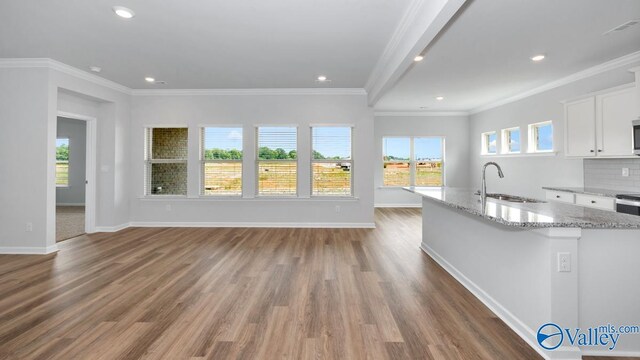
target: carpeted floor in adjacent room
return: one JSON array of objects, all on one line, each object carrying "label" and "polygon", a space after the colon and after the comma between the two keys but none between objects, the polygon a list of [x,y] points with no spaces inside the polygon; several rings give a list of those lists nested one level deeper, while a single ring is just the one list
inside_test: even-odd
[{"label": "carpeted floor in adjacent room", "polygon": [[85,206],[56,206],[56,242],[79,236],[85,233]]}]

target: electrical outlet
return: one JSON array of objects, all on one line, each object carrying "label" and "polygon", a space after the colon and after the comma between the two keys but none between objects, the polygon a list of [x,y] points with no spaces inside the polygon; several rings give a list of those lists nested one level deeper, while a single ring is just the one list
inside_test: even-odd
[{"label": "electrical outlet", "polygon": [[340,213],[341,211],[341,207],[340,205],[336,205],[335,207],[335,211],[336,213]]},{"label": "electrical outlet", "polygon": [[629,175],[629,168],[622,168],[622,176],[624,177],[628,177]]},{"label": "electrical outlet", "polygon": [[31,222],[27,222],[26,225],[26,232],[32,232],[33,230],[33,224]]},{"label": "electrical outlet", "polygon": [[569,253],[564,252],[560,252],[557,254],[558,258],[558,272],[571,272],[571,254]]}]

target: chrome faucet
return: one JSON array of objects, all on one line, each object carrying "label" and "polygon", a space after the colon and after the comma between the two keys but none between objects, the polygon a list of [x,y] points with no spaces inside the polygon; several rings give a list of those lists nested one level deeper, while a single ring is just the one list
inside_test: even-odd
[{"label": "chrome faucet", "polygon": [[497,163],[493,162],[488,162],[483,166],[482,173],[482,177],[481,198],[483,205],[486,201],[486,170],[489,165],[493,165],[497,168],[499,177],[504,179],[504,175],[501,168]]}]

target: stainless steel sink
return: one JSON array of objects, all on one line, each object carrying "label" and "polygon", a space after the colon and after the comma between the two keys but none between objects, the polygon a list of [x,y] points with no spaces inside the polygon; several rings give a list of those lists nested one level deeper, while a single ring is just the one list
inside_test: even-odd
[{"label": "stainless steel sink", "polygon": [[[485,195],[489,198],[511,202],[522,203],[546,203],[546,201],[539,200],[535,199],[512,195],[504,194],[490,193],[492,194],[487,194]],[[481,195],[479,191],[474,194],[479,196]]]}]

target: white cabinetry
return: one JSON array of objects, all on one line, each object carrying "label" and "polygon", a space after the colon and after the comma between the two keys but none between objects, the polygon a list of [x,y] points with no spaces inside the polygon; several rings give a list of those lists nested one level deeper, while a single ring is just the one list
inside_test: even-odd
[{"label": "white cabinetry", "polygon": [[586,194],[577,194],[564,191],[546,190],[546,199],[549,200],[572,204],[592,208],[611,211],[616,211],[615,199],[610,197],[601,196]]},{"label": "white cabinetry", "polygon": [[605,92],[578,100],[565,103],[565,152],[566,156],[589,157],[620,157],[633,156],[632,143],[632,132],[631,121],[636,118],[636,92],[634,86],[626,86],[622,89]]}]

